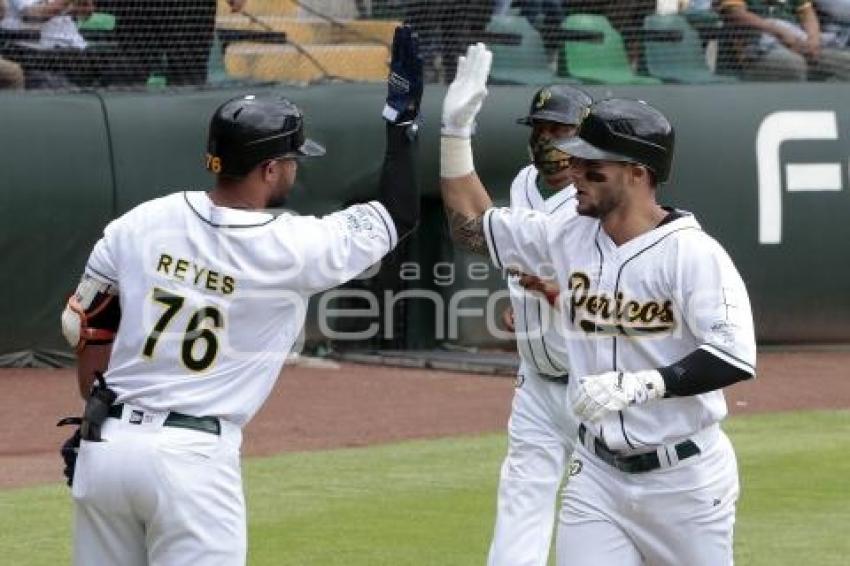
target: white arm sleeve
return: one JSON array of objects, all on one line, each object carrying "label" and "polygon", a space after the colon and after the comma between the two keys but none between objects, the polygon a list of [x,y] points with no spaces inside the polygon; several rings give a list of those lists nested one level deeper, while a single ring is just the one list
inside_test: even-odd
[{"label": "white arm sleeve", "polygon": [[726,251],[715,241],[703,233],[695,233],[694,237],[683,239],[678,255],[680,266],[678,273],[677,298],[684,314],[685,322],[700,343],[701,348],[746,372],[755,375],[756,349],[752,311],[747,291],[742,279]]},{"label": "white arm sleeve", "polygon": [[493,263],[499,269],[516,270],[530,275],[551,276],[553,272],[549,251],[548,241],[549,237],[548,216],[544,213],[528,209],[490,208],[485,212],[483,226],[485,237]]}]

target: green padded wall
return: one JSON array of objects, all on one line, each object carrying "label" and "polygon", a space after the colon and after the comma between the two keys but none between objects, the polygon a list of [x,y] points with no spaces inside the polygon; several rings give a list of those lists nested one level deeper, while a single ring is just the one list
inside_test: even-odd
[{"label": "green padded wall", "polygon": [[[850,341],[850,221],[850,181],[848,175],[850,132],[849,86],[836,82],[785,85],[688,86],[588,88],[593,96],[629,96],[648,100],[668,114],[677,129],[677,149],[671,182],[661,190],[661,201],[694,211],[702,223],[729,251],[749,286],[760,342],[818,343]],[[58,315],[83,266],[88,252],[108,220],[144,200],[176,190],[209,188],[213,178],[202,168],[207,124],[212,110],[223,101],[246,90],[213,90],[204,92],[96,93],[62,94],[0,93],[0,245],[3,288],[12,290],[0,326],[0,364],[25,363],[64,351],[58,329]],[[385,87],[374,84],[330,84],[307,88],[265,87],[292,98],[306,112],[308,135],[328,146],[328,157],[303,163],[290,207],[305,213],[322,214],[354,201],[374,197],[384,149],[384,124],[379,117]],[[526,162],[527,129],[514,121],[526,112],[534,87],[492,87],[481,115],[474,147],[478,172],[498,203],[506,202],[511,178]],[[426,88],[419,168],[429,216],[411,244],[408,261],[421,260],[424,275],[439,261],[456,261],[448,243],[436,241],[443,237],[438,200],[438,147],[440,108],[446,87]],[[407,345],[432,346],[436,335],[429,305],[410,306],[407,312]],[[489,341],[473,321],[464,320],[458,342],[479,345]],[[760,220],[772,199],[768,224],[776,242],[761,242]],[[452,293],[425,276],[409,285]],[[483,287],[496,290],[502,284],[495,274]],[[481,284],[460,278],[451,289]],[[768,141],[768,133],[789,139]],[[468,264],[470,259],[458,256],[458,265]]]},{"label": "green padded wall", "polygon": [[[68,351],[59,331],[59,315],[65,299],[74,288],[91,246],[113,214],[113,191],[108,134],[104,126],[100,99],[89,95],[16,95],[0,93],[0,248],[0,288],[6,290],[3,312],[0,322],[0,365],[26,364],[52,360],[57,351]],[[32,357],[38,351],[39,361]]]}]

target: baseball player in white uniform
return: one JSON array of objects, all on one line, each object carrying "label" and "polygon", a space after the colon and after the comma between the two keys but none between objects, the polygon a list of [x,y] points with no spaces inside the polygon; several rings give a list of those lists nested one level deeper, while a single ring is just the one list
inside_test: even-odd
[{"label": "baseball player in white uniform", "polygon": [[539,275],[554,274],[562,291],[559,297],[571,375],[567,395],[580,422],[579,438],[560,516],[557,548],[559,563],[582,566],[677,565],[724,565],[733,563],[732,537],[739,486],[736,460],[731,444],[719,426],[727,411],[721,388],[754,376],[756,351],[751,310],[745,285],[723,247],[703,231],[692,213],[660,206],[655,199],[659,185],[669,177],[674,141],[672,126],[663,114],[642,101],[615,99],[594,102],[574,138],[559,141],[555,146],[570,155],[570,172],[577,191],[577,217],[564,220],[531,210],[494,209],[474,170],[469,132],[485,95],[491,55],[482,44],[470,47],[444,100],[441,148],[441,187],[455,243],[490,256],[497,266]]},{"label": "baseball player in white uniform", "polygon": [[[271,214],[263,210],[283,198],[293,186],[299,159],[324,155],[322,146],[304,137],[302,113],[290,102],[278,95],[236,97],[220,106],[211,120],[206,167],[216,174],[216,186],[209,192],[180,192],[144,203],[109,224],[90,255],[80,285],[62,316],[63,333],[79,353],[80,390],[88,399],[82,423],[78,458],[65,446],[75,508],[74,560],[77,565],[243,565],[246,558],[246,517],[240,470],[241,430],[265,401],[304,322],[308,297],[358,275],[395,247],[418,222],[418,191],[414,168],[415,124],[422,92],[422,65],[417,41],[407,26],[396,29],[387,102],[387,150],[377,200],[356,205],[321,218]],[[105,370],[105,383],[100,377],[89,395],[94,370]]]},{"label": "baseball player in white uniform", "polygon": [[[508,428],[508,453],[501,468],[495,528],[488,559],[489,566],[543,566],[547,564],[555,516],[556,499],[577,434],[577,423],[564,393],[570,372],[560,325],[556,319],[561,313],[552,306],[559,292],[553,284],[533,276],[510,272],[507,277],[511,300],[509,327],[514,331],[521,360]],[[539,89],[533,97],[528,114],[517,122],[530,127],[529,152],[533,163],[520,170],[513,181],[510,192],[510,208],[538,210],[552,216],[575,217],[575,188],[571,185],[566,155],[553,145],[557,139],[572,136],[592,99],[580,89],[564,85],[553,85]]]}]

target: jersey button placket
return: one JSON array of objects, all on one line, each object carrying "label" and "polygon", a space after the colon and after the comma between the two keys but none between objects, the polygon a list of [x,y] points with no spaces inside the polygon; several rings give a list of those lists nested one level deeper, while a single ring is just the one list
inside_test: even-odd
[{"label": "jersey button placket", "polygon": [[[605,297],[610,301],[610,312],[613,316],[606,318],[602,312],[598,313],[596,317],[598,323],[609,329],[614,322],[615,304],[614,287],[616,274],[612,268],[610,258],[606,257],[596,288],[593,292],[600,298]],[[596,341],[596,363],[597,371],[602,372],[617,369],[613,364],[614,357],[613,338],[609,332],[601,333]]]}]

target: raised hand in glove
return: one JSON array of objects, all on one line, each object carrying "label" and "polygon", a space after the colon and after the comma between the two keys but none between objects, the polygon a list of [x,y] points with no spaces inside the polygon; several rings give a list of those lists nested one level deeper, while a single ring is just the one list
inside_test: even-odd
[{"label": "raised hand in glove", "polygon": [[388,80],[388,92],[385,106],[383,112],[383,117],[393,124],[408,124],[415,121],[419,114],[423,88],[423,62],[419,52],[419,42],[418,37],[409,26],[398,26],[395,31],[392,46],[392,55]]},{"label": "raised hand in glove", "polygon": [[629,406],[643,403],[664,397],[665,385],[661,375],[656,369],[636,372],[613,371],[579,378],[575,386],[569,388],[570,402],[575,413],[580,421],[597,422],[609,413],[619,411]]},{"label": "raised hand in glove", "polygon": [[486,85],[492,61],[492,54],[483,43],[478,43],[468,47],[466,55],[458,58],[457,70],[455,78],[449,87],[443,103],[441,135],[445,136],[463,138],[470,138],[474,130],[475,119],[488,92]]}]

